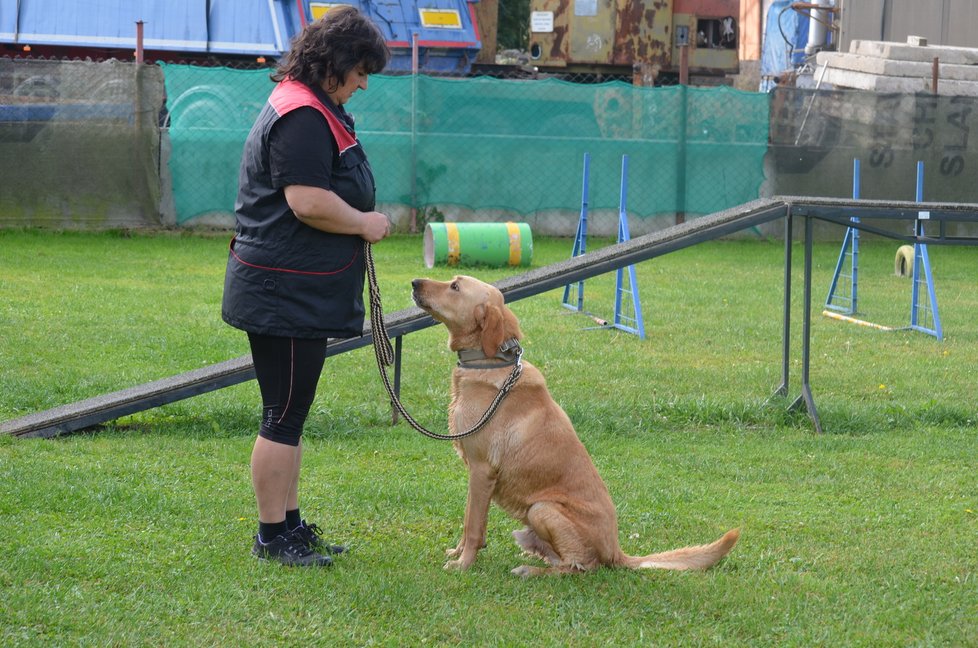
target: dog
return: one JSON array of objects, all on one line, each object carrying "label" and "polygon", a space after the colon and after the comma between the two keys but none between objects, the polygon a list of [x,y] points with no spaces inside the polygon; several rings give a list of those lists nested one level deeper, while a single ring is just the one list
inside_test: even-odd
[{"label": "dog", "polygon": [[733,529],[711,544],[692,546],[644,556],[627,556],[619,546],[617,513],[609,492],[564,410],[552,399],[541,371],[521,358],[519,323],[497,288],[472,277],[460,275],[446,282],[423,279],[412,280],[414,303],[449,329],[449,348],[459,354],[459,365],[453,370],[449,411],[449,430],[453,435],[470,429],[483,415],[519,364],[523,371],[488,422],[477,432],[453,442],[468,471],[468,488],[462,535],[456,547],[447,550],[446,569],[468,569],[485,543],[489,506],[492,501],[526,526],[512,535],[525,553],[543,559],[548,567],[524,565],[511,570],[518,576],[583,572],[604,566],[682,570],[709,568],[729,553],[739,539],[739,529]]}]

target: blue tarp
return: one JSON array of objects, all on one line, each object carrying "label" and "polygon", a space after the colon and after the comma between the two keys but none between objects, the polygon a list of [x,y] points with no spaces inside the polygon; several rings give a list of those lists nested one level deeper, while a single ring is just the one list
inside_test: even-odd
[{"label": "blue tarp", "polygon": [[[144,22],[144,48],[148,50],[184,52],[190,54],[228,54],[277,57],[289,49],[291,39],[302,27],[301,9],[306,20],[312,17],[314,8],[321,11],[333,3],[286,0],[88,0],[0,0],[0,43],[105,49],[136,48],[136,21]],[[410,71],[412,35],[418,34],[421,71],[467,73],[481,47],[474,9],[476,0],[426,0],[420,10],[415,0],[394,0],[383,2],[368,0],[347,0],[343,3],[356,6],[375,23],[384,35],[393,54],[388,71]],[[443,17],[440,25],[422,25],[421,11]]]},{"label": "blue tarp", "polygon": [[144,22],[144,45],[145,49],[199,53],[263,54],[276,55],[287,49],[291,35],[297,31],[298,18],[295,3],[282,0],[152,0],[93,0],[86,2],[75,0],[0,0],[0,42],[29,44],[103,48],[136,47],[136,21]]},{"label": "blue tarp", "polygon": [[761,57],[761,91],[769,91],[774,85],[773,78],[795,68],[804,62],[804,50],[808,39],[809,23],[808,17],[790,8],[791,0],[774,0],[768,10]]}]

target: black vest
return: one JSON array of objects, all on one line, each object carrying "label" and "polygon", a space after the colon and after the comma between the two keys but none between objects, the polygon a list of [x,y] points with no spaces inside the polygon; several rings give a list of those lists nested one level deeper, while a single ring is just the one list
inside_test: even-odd
[{"label": "black vest", "polygon": [[365,268],[363,254],[363,239],[357,236],[326,233],[302,223],[289,208],[283,190],[271,187],[268,137],[274,123],[284,115],[299,107],[310,106],[322,113],[333,135],[333,142],[324,141],[322,145],[335,147],[332,190],[352,206],[362,211],[372,211],[376,205],[373,175],[362,148],[353,131],[305,84],[288,80],[277,85],[256,121],[246,141],[240,171],[239,192],[236,205],[236,233],[231,242],[225,280],[222,314],[224,321],[237,328],[259,334],[305,338],[341,338],[362,335],[364,315],[363,293]]}]

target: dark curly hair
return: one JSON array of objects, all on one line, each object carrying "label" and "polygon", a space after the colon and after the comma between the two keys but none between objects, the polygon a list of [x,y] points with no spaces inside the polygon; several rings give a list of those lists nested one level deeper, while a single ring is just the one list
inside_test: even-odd
[{"label": "dark curly hair", "polygon": [[344,83],[349,72],[362,64],[367,75],[381,72],[389,61],[390,54],[383,36],[375,25],[356,8],[348,5],[342,5],[330,9],[321,19],[309,24],[292,40],[289,52],[279,63],[271,79],[277,82],[290,78],[311,85],[322,85],[324,81],[330,80],[330,87]]}]

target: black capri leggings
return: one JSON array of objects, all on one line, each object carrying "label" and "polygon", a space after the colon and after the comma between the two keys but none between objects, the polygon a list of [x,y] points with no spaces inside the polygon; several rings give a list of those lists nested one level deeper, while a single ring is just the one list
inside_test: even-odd
[{"label": "black capri leggings", "polygon": [[314,398],[326,355],[327,340],[270,336],[248,333],[249,340],[257,379],[263,403],[263,413],[258,435],[273,442],[294,446],[298,445],[308,413]]}]

